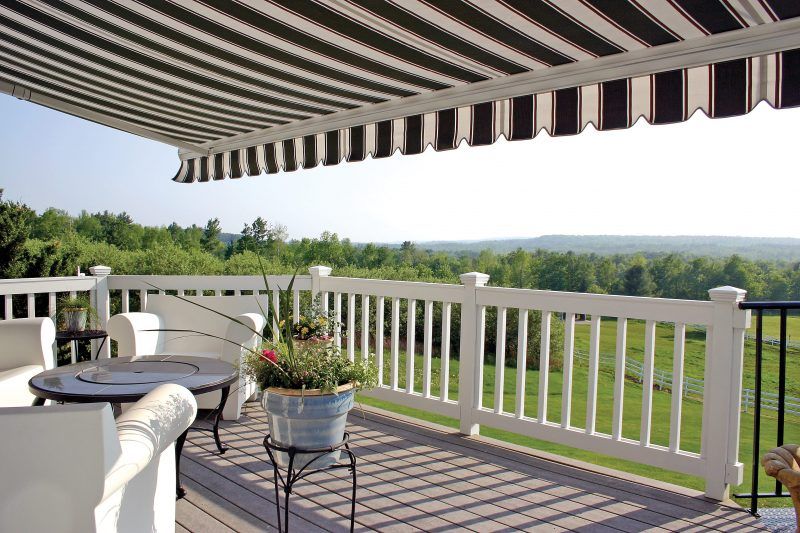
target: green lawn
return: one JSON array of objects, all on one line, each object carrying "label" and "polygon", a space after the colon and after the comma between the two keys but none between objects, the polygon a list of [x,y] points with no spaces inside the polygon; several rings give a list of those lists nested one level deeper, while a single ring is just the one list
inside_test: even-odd
[{"label": "green lawn", "polygon": [[[551,443],[483,426],[480,434],[509,442],[696,489],[703,490],[702,479]],[[681,435],[681,449],[699,453],[702,405],[699,398],[685,398],[683,404]],[[613,399],[613,375],[611,367],[601,367],[598,382],[596,431],[611,433]],[[638,440],[641,414],[642,386],[628,379],[625,386],[623,418],[623,436]],[[671,393],[654,389],[651,442],[668,446]],[[573,379],[571,426],[584,427],[586,407],[588,370],[585,361],[576,360]],[[703,378],[704,344],[705,332],[687,332],[686,353],[686,371],[689,376]],[[457,420],[360,396],[360,402],[455,428],[459,427]],[[733,492],[749,492],[750,464],[752,453],[752,415],[743,413],[740,459],[745,465],[745,485]],[[656,353],[656,367],[672,371],[672,329],[661,325],[657,328]],[[548,403],[548,420],[560,422],[562,382],[561,371],[551,371],[549,378]],[[629,320],[627,356],[642,360],[644,323]],[[526,374],[525,415],[536,417],[539,375],[538,370],[528,370]],[[506,368],[504,379],[504,411],[513,411],[515,403],[516,368]],[[484,369],[483,406],[493,408],[495,382],[495,365],[486,363]],[[762,452],[775,444],[768,437],[776,434],[775,413],[767,411],[762,419]],[[614,354],[615,323],[603,320],[602,329],[610,340],[601,340],[601,353]],[[450,363],[449,398],[457,399],[459,362],[455,359]],[[576,327],[576,349],[588,352],[588,325],[580,324]],[[800,441],[800,420],[793,418],[786,423],[786,442]],[[438,396],[440,359],[434,358],[432,362],[432,395]],[[415,356],[415,391],[422,390],[422,357]],[[405,388],[405,353],[401,353],[398,367],[398,385]],[[385,350],[384,383],[390,383],[389,353]],[[761,491],[768,490],[774,481],[761,472]],[[762,500],[765,505],[790,505],[789,499]],[[776,363],[767,367],[770,372],[778,373]],[[752,370],[752,355],[748,355],[749,366]],[[748,343],[748,352],[752,352],[752,343]],[[772,356],[765,351],[765,359]]]}]

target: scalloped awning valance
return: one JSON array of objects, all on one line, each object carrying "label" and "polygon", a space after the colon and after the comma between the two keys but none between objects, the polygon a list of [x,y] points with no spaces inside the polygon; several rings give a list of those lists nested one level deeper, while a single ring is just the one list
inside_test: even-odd
[{"label": "scalloped awning valance", "polygon": [[531,139],[543,130],[552,135],[578,134],[590,123],[600,130],[628,128],[641,117],[653,125],[684,121],[699,109],[712,117],[743,115],[765,100],[778,109],[800,105],[800,2],[777,0],[654,0],[646,2],[594,0],[455,0],[442,2],[431,0],[277,0],[71,1],[0,0],[0,91],[94,121],[180,147],[181,166],[174,180],[181,182],[208,181],[385,157],[397,152],[416,155],[431,145],[436,151],[453,149],[465,141],[472,146],[492,144],[502,135],[511,140]]}]

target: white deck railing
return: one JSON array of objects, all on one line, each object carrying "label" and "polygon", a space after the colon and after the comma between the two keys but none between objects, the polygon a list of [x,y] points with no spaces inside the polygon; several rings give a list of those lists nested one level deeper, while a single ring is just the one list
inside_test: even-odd
[{"label": "white deck railing", "polygon": [[[463,274],[459,285],[332,277],[328,267],[313,267],[310,276],[298,276],[294,286],[292,307],[295,318],[309,298],[302,293],[319,294],[324,308],[333,310],[339,324],[333,340],[351,358],[373,353],[379,368],[379,387],[368,394],[375,398],[459,419],[462,434],[477,435],[482,424],[528,436],[704,478],[708,497],[725,499],[729,485],[741,483],[742,465],[738,460],[739,425],[744,334],[749,324],[749,312],[737,308],[745,292],[731,287],[709,290],[711,301],[691,301],[487,287],[488,276],[477,273]],[[123,312],[143,308],[149,293],[173,291],[177,294],[264,294],[262,276],[113,276],[104,267],[95,267],[87,277],[0,280],[6,318],[21,315],[14,310],[13,295],[25,295],[27,316],[35,316],[37,294],[48,294],[48,313],[54,316],[58,293],[90,292],[102,324],[110,317],[111,302]],[[683,401],[685,331],[688,323],[706,327],[705,388],[700,453],[682,449],[681,428]],[[644,321],[644,349],[642,365],[641,410],[637,439],[623,436],[623,424],[628,326],[630,320]],[[510,311],[518,317],[516,353],[527,354],[529,312],[540,313],[540,368],[535,399],[526,388],[525,356],[518,358],[513,394],[505,389],[507,320]],[[656,323],[673,324],[672,385],[669,420],[653,418]],[[601,337],[611,334],[616,345],[611,432],[598,431],[598,384]],[[575,421],[572,411],[575,366],[575,316],[590,315],[590,327],[585,418]],[[496,315],[494,366],[495,377],[492,407],[483,406],[484,374],[487,364],[486,339],[487,308]],[[559,354],[562,361],[560,416],[555,420],[548,419],[548,399],[553,373],[551,362]],[[458,346],[458,393],[450,392],[452,326],[457,318],[461,324]],[[549,353],[552,320],[564,320],[564,343],[558,354]],[[268,276],[274,302],[289,283],[290,276]],[[653,427],[669,426],[669,441],[664,445],[652,443]],[[615,332],[604,332],[602,317],[616,318]],[[406,313],[405,342],[401,342],[401,304]],[[536,403],[535,416],[527,416],[525,406],[530,400]],[[434,323],[438,323],[440,342],[434,347]],[[434,386],[434,364],[438,365],[438,392]],[[110,356],[107,342],[100,356]],[[513,399],[510,405],[504,403],[507,391]],[[419,348],[422,368],[416,368]],[[130,306],[137,294],[139,305]],[[282,317],[270,317],[274,324]]]}]

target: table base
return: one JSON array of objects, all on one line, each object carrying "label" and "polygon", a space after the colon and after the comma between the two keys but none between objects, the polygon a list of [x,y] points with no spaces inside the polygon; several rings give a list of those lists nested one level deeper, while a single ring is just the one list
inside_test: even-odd
[{"label": "table base", "polygon": [[183,487],[180,480],[180,461],[184,444],[189,430],[202,431],[209,431],[213,433],[215,443],[220,454],[224,454],[228,450],[228,446],[222,443],[219,434],[219,424],[230,393],[230,386],[226,386],[221,389],[221,400],[219,405],[212,412],[215,416],[214,426],[210,429],[196,426],[191,426],[185,430],[177,440],[175,444],[176,464],[176,499],[181,499],[186,495],[186,491]]}]

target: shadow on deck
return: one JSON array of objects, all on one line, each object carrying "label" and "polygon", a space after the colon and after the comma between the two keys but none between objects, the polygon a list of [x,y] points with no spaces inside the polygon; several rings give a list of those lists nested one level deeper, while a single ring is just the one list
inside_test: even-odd
[{"label": "shadow on deck", "polygon": [[[355,530],[406,531],[496,530],[572,531],[762,531],[760,523],[738,507],[712,503],[687,490],[670,490],[569,466],[535,457],[516,448],[459,436],[448,429],[415,423],[369,408],[363,418],[357,409],[348,417],[352,447],[358,459],[358,491]],[[182,459],[183,480],[189,495],[177,504],[177,531],[275,531],[277,526],[271,468],[261,442],[267,429],[265,415],[258,404],[250,403],[238,423],[225,423],[223,440],[231,447],[225,455],[217,455],[211,435],[190,431]],[[291,531],[347,531],[349,527],[349,474],[345,471],[318,474],[298,483],[292,496],[290,526]]]}]

